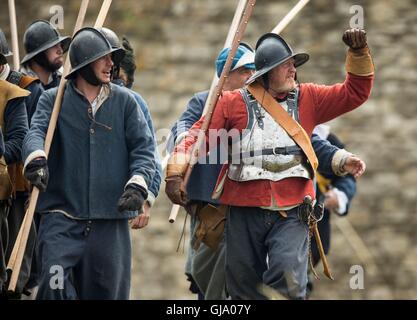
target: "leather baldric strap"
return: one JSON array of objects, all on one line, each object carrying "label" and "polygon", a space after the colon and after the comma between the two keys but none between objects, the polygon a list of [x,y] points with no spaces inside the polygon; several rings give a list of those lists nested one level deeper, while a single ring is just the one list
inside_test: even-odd
[{"label": "leather baldric strap", "polygon": [[318,160],[312,146],[310,138],[300,124],[294,120],[276,100],[258,83],[254,82],[247,87],[248,90],[252,95],[271,116],[290,136],[298,145],[302,149],[308,160],[309,164],[312,168],[314,173],[316,172],[318,165]]}]

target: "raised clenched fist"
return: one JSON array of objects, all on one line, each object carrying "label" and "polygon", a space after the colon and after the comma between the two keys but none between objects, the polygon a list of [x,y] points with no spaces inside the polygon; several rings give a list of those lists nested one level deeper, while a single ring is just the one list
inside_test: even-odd
[{"label": "raised clenched fist", "polygon": [[367,46],[367,41],[366,32],[365,30],[357,29],[349,29],[344,32],[344,33],[342,38],[344,43],[352,49],[361,49]]}]

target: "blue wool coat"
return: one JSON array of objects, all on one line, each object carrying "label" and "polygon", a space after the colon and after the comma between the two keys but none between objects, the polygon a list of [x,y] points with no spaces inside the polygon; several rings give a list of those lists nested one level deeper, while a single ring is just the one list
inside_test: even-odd
[{"label": "blue wool coat", "polygon": [[[137,212],[118,212],[117,203],[124,190],[126,183],[134,176],[136,182],[147,189],[155,173],[155,164],[154,159],[155,145],[150,131],[143,114],[129,90],[110,83],[110,94],[93,118],[88,112],[90,104],[86,98],[75,89],[74,81],[70,80],[66,87],[61,110],[48,159],[50,177],[47,190],[40,195],[37,207],[38,212],[59,211],[78,219],[116,219],[131,218],[137,215]],[[44,150],[44,142],[57,90],[54,88],[43,93],[31,122],[31,127],[23,143],[23,157],[26,166],[30,159]]]},{"label": "blue wool coat", "polygon": [[[222,165],[219,161],[217,164],[203,164],[197,163],[194,167],[187,188],[188,196],[190,200],[202,201],[216,204],[219,202],[211,198],[212,193],[216,184]],[[168,150],[172,152],[176,140],[181,134],[188,131],[192,126],[196,122],[200,119],[208,96],[208,91],[196,93],[189,102],[184,112],[171,130],[171,136],[168,142]],[[330,144],[329,142],[319,138],[315,133],[312,137],[312,144],[317,156],[319,163],[318,171],[329,174],[333,173],[331,162],[333,156],[339,148]],[[219,158],[222,153],[215,150],[210,150],[211,153],[216,152]],[[208,156],[205,161],[208,163]]]},{"label": "blue wool coat", "polygon": [[3,132],[4,140],[4,156],[5,160],[8,165],[20,162],[21,158],[22,143],[28,131],[28,124],[26,108],[25,102],[25,98],[18,98],[8,101],[4,113],[4,127],[2,128]]},{"label": "blue wool coat", "polygon": [[24,88],[32,93],[27,97],[26,98],[26,106],[29,125],[30,125],[31,119],[36,109],[36,107],[40,97],[44,91],[44,90],[40,81],[33,81],[28,87]]}]

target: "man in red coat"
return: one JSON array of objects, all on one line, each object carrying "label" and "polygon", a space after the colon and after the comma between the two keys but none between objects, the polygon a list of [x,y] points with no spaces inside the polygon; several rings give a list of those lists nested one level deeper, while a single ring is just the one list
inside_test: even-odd
[{"label": "man in red coat", "polygon": [[[309,137],[316,125],[326,122],[358,107],[368,99],[372,88],[374,69],[367,43],[365,30],[351,29],[344,33],[343,40],[349,47],[346,60],[346,77],[344,82],[329,86],[310,83],[300,84],[296,83],[296,69],[310,59],[306,53],[295,53],[282,37],[271,33],[263,35],[257,42],[255,57],[256,72],[248,81],[248,86],[242,89],[224,93],[215,108],[208,131],[226,129],[233,136],[232,154],[236,152],[236,144],[239,148],[238,162],[234,160],[224,166],[212,197],[219,197],[220,202],[230,206],[226,223],[226,278],[227,288],[232,299],[265,299],[260,292],[260,285],[267,285],[288,298],[303,299],[306,293],[308,258],[308,229],[302,203],[307,195],[315,199],[313,178],[317,163],[316,158],[295,142],[287,132],[265,108],[267,98],[275,99],[288,114],[299,123]],[[192,146],[198,135],[191,129],[189,134],[174,150],[167,168],[167,194],[174,203],[184,205],[186,199],[179,187],[186,169]],[[339,159],[340,167],[344,166],[344,159]],[[253,92],[255,88],[261,90],[260,95]],[[236,132],[240,132],[240,139],[236,139]],[[194,126],[198,129],[201,124],[197,122]],[[209,136],[207,142],[214,140]]]}]

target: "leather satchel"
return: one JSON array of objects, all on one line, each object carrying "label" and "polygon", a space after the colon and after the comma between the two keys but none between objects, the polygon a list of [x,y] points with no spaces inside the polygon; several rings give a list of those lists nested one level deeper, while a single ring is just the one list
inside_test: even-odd
[{"label": "leather satchel", "polygon": [[196,212],[199,222],[195,231],[193,249],[198,250],[202,242],[211,249],[216,251],[222,239],[224,232],[226,217],[228,206],[224,205],[214,206],[216,205],[208,204]]}]

